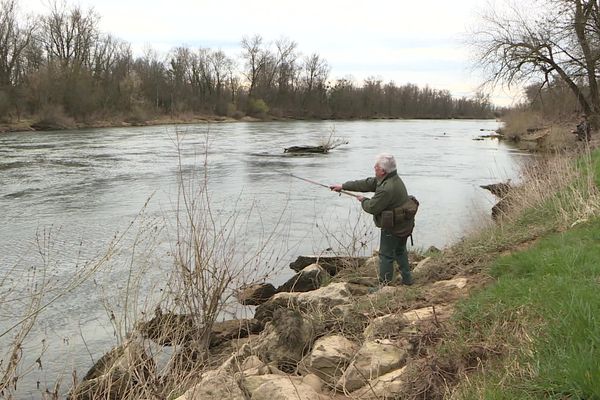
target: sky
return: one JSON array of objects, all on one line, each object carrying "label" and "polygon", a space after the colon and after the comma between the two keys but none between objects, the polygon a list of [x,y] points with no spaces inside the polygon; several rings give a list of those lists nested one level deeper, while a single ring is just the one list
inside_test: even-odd
[{"label": "sky", "polygon": [[[266,43],[285,38],[295,41],[302,55],[318,54],[327,61],[331,69],[330,79],[352,77],[360,84],[364,78],[373,77],[400,85],[410,83],[449,91],[456,97],[473,96],[484,80],[483,76],[472,68],[473,57],[466,44],[468,30],[477,25],[478,17],[487,2],[480,0],[372,0],[368,1],[338,0],[305,0],[301,1],[273,0],[67,0],[67,5],[77,4],[86,9],[92,7],[101,16],[100,29],[130,43],[136,56],[150,46],[164,55],[175,46],[199,47],[223,50],[226,54],[237,59],[241,53],[240,42],[244,36],[261,35]],[[22,12],[43,13],[49,8],[49,0],[18,0]],[[512,104],[515,95],[499,88],[490,93],[494,104],[502,106]]]}]

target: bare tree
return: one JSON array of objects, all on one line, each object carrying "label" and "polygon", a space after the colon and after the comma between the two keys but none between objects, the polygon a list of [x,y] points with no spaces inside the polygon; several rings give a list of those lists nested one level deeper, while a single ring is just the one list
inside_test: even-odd
[{"label": "bare tree", "polygon": [[19,79],[22,71],[19,67],[24,63],[24,53],[28,45],[31,43],[34,29],[34,24],[28,21],[24,24],[19,24],[17,17],[17,4],[16,0],[4,0],[0,2],[0,87],[15,85]]},{"label": "bare tree", "polygon": [[486,73],[490,84],[530,84],[539,80],[547,85],[559,80],[565,82],[577,99],[584,112],[596,115],[600,114],[600,101],[596,73],[600,56],[599,48],[600,42],[599,8],[597,0],[552,0],[544,2],[537,0],[538,10],[546,10],[532,15],[521,7],[511,6],[503,15],[497,10],[493,10],[483,17],[483,25],[470,36],[475,49],[476,65]]},{"label": "bare tree", "polygon": [[80,69],[85,66],[89,66],[94,46],[97,42],[99,34],[98,26],[99,17],[91,8],[85,13],[78,5],[69,9],[64,3],[54,2],[49,14],[42,17],[42,30],[41,39],[44,44],[48,59],[58,61],[61,66],[76,69]]},{"label": "bare tree", "polygon": [[215,109],[217,113],[222,115],[226,113],[227,111],[224,98],[224,94],[226,87],[227,81],[231,79],[230,74],[233,68],[233,60],[228,57],[221,49],[210,53],[209,56],[209,60],[215,82],[215,93],[216,97],[215,102]]},{"label": "bare tree", "polygon": [[248,96],[249,98],[253,97],[255,89],[258,83],[260,75],[265,69],[270,55],[268,50],[263,47],[263,38],[259,35],[254,35],[252,38],[244,37],[241,42],[242,52],[243,50],[242,56],[246,64],[246,70],[244,73],[249,83]]},{"label": "bare tree", "polygon": [[325,92],[326,83],[330,69],[328,63],[316,53],[314,53],[304,58],[302,66],[302,78],[301,76],[302,88],[304,93],[302,101],[302,104],[306,111],[312,110],[313,112],[320,108]]}]

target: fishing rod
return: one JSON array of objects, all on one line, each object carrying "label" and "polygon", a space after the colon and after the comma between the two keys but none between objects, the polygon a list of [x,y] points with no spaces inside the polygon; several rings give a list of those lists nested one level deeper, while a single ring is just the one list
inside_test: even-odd
[{"label": "fishing rod", "polygon": [[[327,185],[305,178],[289,173],[278,171],[282,174],[290,176],[294,178],[302,180],[309,183],[327,188],[331,190],[331,186]],[[342,190],[337,193],[343,194],[357,198],[360,196],[357,194],[343,190]]]}]

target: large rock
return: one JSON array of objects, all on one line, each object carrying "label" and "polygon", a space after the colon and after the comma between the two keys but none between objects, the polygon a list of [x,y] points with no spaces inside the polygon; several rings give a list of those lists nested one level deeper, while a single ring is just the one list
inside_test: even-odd
[{"label": "large rock", "polygon": [[133,392],[139,380],[144,380],[150,376],[154,367],[154,360],[147,355],[142,345],[134,339],[130,339],[122,345],[115,348],[100,358],[84,377],[81,383],[71,390],[69,398],[75,400],[83,400],[101,398],[119,399]]},{"label": "large rock", "polygon": [[308,266],[303,269],[282,285],[277,288],[277,292],[306,292],[318,289],[325,280],[331,276],[318,264],[315,263]]},{"label": "large rock", "polygon": [[252,400],[327,400],[331,398],[320,394],[319,379],[314,379],[314,376],[299,377],[272,375],[263,375],[261,376],[253,376],[246,378],[242,383],[248,393],[249,391]]},{"label": "large rock", "polygon": [[393,342],[389,340],[366,341],[336,384],[337,389],[351,392],[365,385],[369,381],[401,367],[405,364],[410,348],[408,341]]},{"label": "large rock", "polygon": [[264,330],[259,336],[257,343],[252,351],[267,362],[275,362],[280,369],[286,372],[292,371],[296,369],[298,363],[309,349],[314,339],[314,331],[313,324],[302,316],[299,311],[288,309],[279,309],[274,312],[272,320],[266,326]]},{"label": "large rock", "polygon": [[[152,340],[158,344],[165,346],[177,344],[185,345],[198,339],[203,334],[202,330],[196,323],[194,317],[190,315],[169,313],[157,313],[157,315],[148,322],[142,322],[137,325],[137,330],[145,337]],[[210,339],[210,347],[218,346],[224,342],[234,339],[242,338],[260,332],[262,325],[254,319],[239,319],[218,322],[214,322],[211,330]]]},{"label": "large rock", "polygon": [[466,287],[468,282],[468,279],[463,277],[457,277],[459,278],[455,278],[448,280],[444,280],[435,282],[433,285],[435,287],[444,287],[452,289],[462,289]]},{"label": "large rock", "polygon": [[359,296],[368,293],[368,289],[362,286],[343,282],[338,283],[332,283],[326,286],[310,292],[301,293],[297,294],[293,293],[278,293],[273,299],[290,303],[295,305],[303,309],[321,309],[333,307],[339,305],[351,303],[354,296]]},{"label": "large rock", "polygon": [[294,262],[290,263],[290,268],[297,272],[299,272],[307,266],[312,264],[317,263],[332,276],[336,275],[338,271],[345,269],[352,268],[356,269],[364,264],[366,257],[349,257],[327,256],[299,256]]},{"label": "large rock", "polygon": [[246,285],[238,289],[237,294],[238,301],[243,305],[251,305],[255,306],[263,303],[272,297],[277,291],[273,285],[269,283],[256,283],[254,284]]},{"label": "large rock", "polygon": [[423,271],[425,267],[432,259],[433,258],[429,256],[419,261],[412,271],[414,275],[418,275],[419,274]]},{"label": "large rock", "polygon": [[303,369],[316,375],[324,381],[334,384],[342,375],[344,371],[358,350],[360,346],[344,337],[340,335],[332,335],[320,338],[314,343],[311,353],[303,360],[302,364]]},{"label": "large rock", "polygon": [[211,331],[210,344],[211,347],[219,345],[229,340],[248,337],[249,335],[259,333],[262,327],[258,321],[254,319],[237,319],[235,320],[230,320],[219,322],[215,322]]},{"label": "large rock", "polygon": [[402,398],[398,396],[403,395],[402,388],[405,382],[404,377],[406,367],[393,371],[379,377],[374,380],[368,382],[368,384],[350,394],[350,398],[369,400],[392,399]]},{"label": "large rock", "polygon": [[165,346],[184,343],[188,342],[200,336],[200,332],[199,328],[196,324],[193,317],[189,315],[176,314],[168,312],[164,313],[157,309],[156,315],[150,321],[144,322],[140,322],[137,326],[137,330],[145,337],[152,340],[158,344]]},{"label": "large rock", "polygon": [[198,384],[188,390],[181,396],[175,400],[246,400],[246,397],[233,376],[230,374],[219,372],[209,371]]},{"label": "large rock", "polygon": [[431,320],[436,319],[440,320],[448,318],[451,313],[451,308],[447,306],[430,306],[408,311],[402,314],[402,315],[410,324],[417,325],[422,322]]},{"label": "large rock", "polygon": [[358,296],[366,294],[368,289],[363,286],[343,282],[339,283],[333,283],[310,292],[297,293],[283,292],[275,295],[270,300],[256,308],[254,317],[263,324],[270,321],[275,310],[283,308],[287,308],[303,310],[328,310],[338,305],[347,304],[351,303],[354,296]]},{"label": "large rock", "polygon": [[395,338],[402,335],[403,330],[410,324],[409,320],[402,315],[394,314],[388,314],[374,319],[364,331],[363,335],[367,339],[390,338]]}]

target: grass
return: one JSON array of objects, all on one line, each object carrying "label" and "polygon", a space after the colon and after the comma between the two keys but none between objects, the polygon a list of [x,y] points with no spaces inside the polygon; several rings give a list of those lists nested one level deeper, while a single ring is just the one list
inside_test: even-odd
[{"label": "grass", "polygon": [[554,234],[539,241],[531,249],[501,258],[494,263],[490,273],[497,279],[494,285],[474,296],[461,306],[458,317],[461,322],[459,332],[466,342],[502,342],[508,351],[504,359],[509,365],[486,369],[460,388],[461,398],[527,399],[532,398],[600,398],[600,318],[596,312],[600,307],[600,298],[597,294],[600,283],[600,220],[595,220],[567,232]]},{"label": "grass", "polygon": [[430,282],[466,274],[471,281],[491,282],[458,305],[454,318],[439,343],[426,351],[427,356],[414,362],[407,378],[406,398],[453,399],[600,399],[600,320],[595,311],[600,309],[600,298],[597,294],[600,278],[600,151],[591,152],[584,150],[575,157],[567,154],[544,159],[538,163],[524,168],[523,184],[509,193],[509,206],[498,224],[490,224],[471,233],[462,241],[431,260],[420,274],[420,282]]},{"label": "grass", "polygon": [[[453,390],[452,399],[600,399],[600,315],[600,298],[597,294],[600,284],[600,205],[596,189],[600,182],[600,152],[582,154],[574,168],[577,173],[563,178],[562,183],[548,186],[541,181],[539,188],[554,188],[545,196],[537,198],[498,227],[490,228],[470,241],[487,242],[487,249],[497,251],[482,268],[496,282],[475,294],[458,306],[453,328],[443,344],[435,350],[440,365],[448,365],[450,359],[460,366],[453,368],[457,385]],[[516,248],[511,238],[525,239],[527,230],[541,236],[527,248],[499,256],[501,247]]]}]

